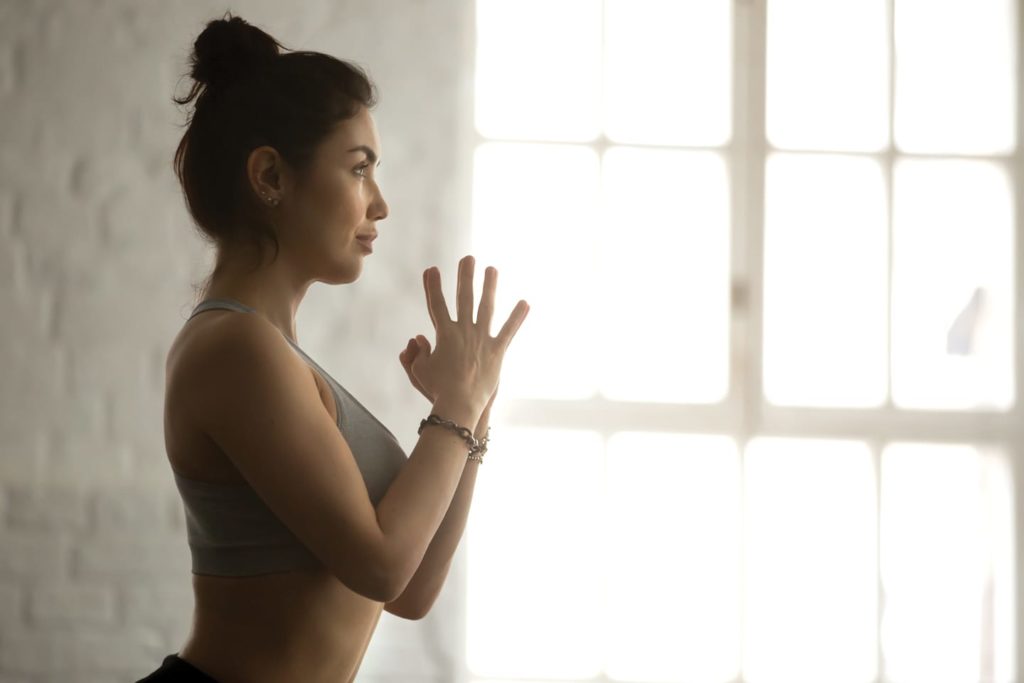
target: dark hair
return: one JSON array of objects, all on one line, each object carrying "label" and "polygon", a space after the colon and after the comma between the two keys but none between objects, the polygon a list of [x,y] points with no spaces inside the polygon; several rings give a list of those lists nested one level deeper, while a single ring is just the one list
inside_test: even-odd
[{"label": "dark hair", "polygon": [[266,144],[274,148],[301,178],[308,169],[318,145],[340,121],[354,117],[362,107],[371,108],[378,102],[375,87],[361,67],[319,52],[289,50],[268,34],[227,11],[223,18],[210,21],[195,41],[190,64],[193,84],[187,96],[173,99],[179,106],[195,101],[173,159],[174,170],[182,186],[188,210],[207,241],[219,246],[255,245],[259,258],[255,267],[262,263],[264,242],[272,242],[276,260],[281,245],[246,175],[246,162],[252,149]]}]

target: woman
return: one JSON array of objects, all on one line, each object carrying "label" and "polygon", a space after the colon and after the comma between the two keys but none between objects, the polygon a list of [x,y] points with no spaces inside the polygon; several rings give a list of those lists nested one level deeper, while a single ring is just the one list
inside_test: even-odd
[{"label": "woman", "polygon": [[[487,425],[505,350],[527,314],[529,306],[521,299],[495,338],[489,334],[498,272],[488,267],[474,323],[473,260],[469,255],[459,262],[455,320],[450,317],[437,267],[424,271],[424,286],[437,344],[418,334],[398,356],[411,382],[433,404],[412,453],[406,456],[391,433],[296,344],[295,315],[309,284],[355,282],[388,209],[373,175],[382,150],[371,114],[375,90],[362,70],[320,53],[287,51],[266,33],[229,14],[208,24],[195,42],[190,71],[195,83],[180,105],[195,100],[195,108],[175,156],[175,167],[195,222],[217,249],[217,265],[202,291],[202,300],[173,342],[167,358],[165,425],[167,453],[186,513],[195,598],[193,628],[182,648],[142,681],[218,681],[222,683],[337,682],[353,680],[383,609],[410,620],[423,617],[438,594],[465,526],[476,474],[486,448]],[[268,242],[276,253],[264,259]]]}]

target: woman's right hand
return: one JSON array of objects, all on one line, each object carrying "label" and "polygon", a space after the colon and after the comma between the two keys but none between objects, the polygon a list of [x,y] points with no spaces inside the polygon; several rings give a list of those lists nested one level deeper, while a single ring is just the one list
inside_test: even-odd
[{"label": "woman's right hand", "polygon": [[442,291],[440,272],[436,266],[424,271],[424,285],[429,313],[435,329],[436,342],[432,350],[426,338],[416,340],[420,347],[410,366],[411,372],[423,393],[435,403],[440,399],[462,403],[469,409],[479,412],[487,405],[497,386],[505,351],[528,313],[530,307],[524,299],[519,301],[495,338],[489,332],[494,310],[497,270],[489,266],[485,271],[482,294],[475,323],[473,319],[473,282],[475,259],[468,255],[459,261],[456,320],[452,320]]}]

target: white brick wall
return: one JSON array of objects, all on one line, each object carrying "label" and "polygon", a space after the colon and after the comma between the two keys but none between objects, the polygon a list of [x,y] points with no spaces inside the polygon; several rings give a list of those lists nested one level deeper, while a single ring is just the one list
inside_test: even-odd
[{"label": "white brick wall", "polygon": [[[191,305],[192,287],[207,273],[212,256],[194,234],[170,161],[185,118],[169,98],[184,91],[187,52],[203,24],[229,7],[218,3],[121,0],[0,0],[0,683],[133,681],[157,667],[164,656],[179,649],[188,633],[193,602],[183,515],[163,449],[163,360]],[[351,286],[311,288],[299,314],[299,343],[411,447],[426,404],[409,385],[396,359],[409,336],[431,330],[422,295],[420,273],[434,263],[451,276],[467,245],[470,0],[311,1],[298,4],[253,0],[230,4],[231,11],[264,28],[291,47],[324,51],[365,65],[380,88],[381,102],[375,113],[383,144],[382,188],[392,210],[361,279]],[[412,623],[384,614],[359,676],[360,682],[452,681],[459,678],[463,608],[461,554],[435,610],[424,620]]]}]

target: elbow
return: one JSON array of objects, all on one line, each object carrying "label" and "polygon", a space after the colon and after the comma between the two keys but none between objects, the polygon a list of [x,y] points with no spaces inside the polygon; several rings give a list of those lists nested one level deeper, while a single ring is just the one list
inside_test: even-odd
[{"label": "elbow", "polygon": [[397,600],[402,596],[411,580],[411,575],[408,575],[401,571],[396,571],[386,575],[382,583],[380,592],[381,598],[379,601],[386,603],[390,603]]},{"label": "elbow", "polygon": [[429,612],[431,606],[420,606],[414,607],[402,606],[401,608],[395,607],[391,607],[387,610],[392,614],[406,620],[422,620]]},{"label": "elbow", "polygon": [[417,577],[415,585],[410,582],[395,598],[387,603],[385,608],[391,613],[404,619],[411,620],[421,620],[429,613],[439,596],[441,590],[443,578],[436,582],[427,581],[422,577]]},{"label": "elbow", "polygon": [[360,591],[364,596],[376,602],[387,603],[396,599],[396,595],[391,585],[387,583],[383,583],[368,591]]},{"label": "elbow", "polygon": [[380,601],[386,603],[394,602],[405,593],[419,567],[419,558],[407,557],[397,557],[392,556],[390,560],[382,563],[379,575],[381,579],[379,587]]},{"label": "elbow", "polygon": [[378,579],[373,587],[373,595],[366,596],[381,603],[391,603],[398,599],[403,593],[411,578],[393,568],[389,571],[382,571],[377,575]]},{"label": "elbow", "polygon": [[364,596],[376,601],[384,603],[391,603],[398,599],[404,592],[411,579],[411,574],[403,570],[400,564],[395,562],[379,562],[376,570],[373,574],[373,580],[366,591],[360,591]]},{"label": "elbow", "polygon": [[428,598],[406,592],[393,600],[385,604],[385,609],[390,613],[403,619],[410,620],[421,620],[428,614],[431,609],[436,598],[436,595]]},{"label": "elbow", "polygon": [[411,620],[420,620],[427,616],[436,601],[437,594],[434,594],[433,596],[423,600],[419,604],[415,605],[413,609],[409,611],[409,616],[404,617]]},{"label": "elbow", "polygon": [[376,601],[387,604],[396,600],[401,594],[401,590],[396,588],[394,582],[384,582],[374,596],[367,596]]},{"label": "elbow", "polygon": [[336,568],[333,572],[337,580],[353,591],[374,602],[389,603],[396,599],[403,591],[409,580],[404,580],[400,572],[395,571],[394,567],[388,563],[379,561],[373,561],[368,559],[360,564],[352,563]]},{"label": "elbow", "polygon": [[372,601],[386,603],[393,599],[393,589],[391,584],[386,580],[382,578],[373,578],[361,577],[357,579],[351,576],[335,574],[335,578],[341,583],[354,592]]}]

